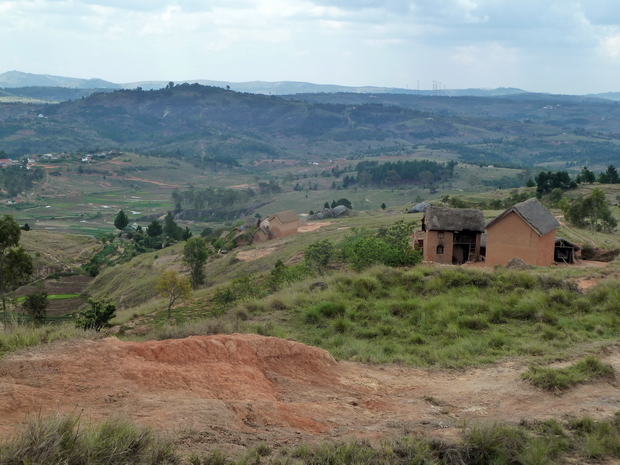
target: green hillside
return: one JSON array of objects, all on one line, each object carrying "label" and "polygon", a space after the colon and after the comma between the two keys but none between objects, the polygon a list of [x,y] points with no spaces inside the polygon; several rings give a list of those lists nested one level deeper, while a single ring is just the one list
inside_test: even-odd
[{"label": "green hillside", "polygon": [[386,155],[400,155],[426,147],[447,151],[464,162],[519,166],[556,161],[580,166],[584,164],[604,166],[618,157],[619,110],[615,102],[599,99],[528,94],[500,97],[448,97],[393,94],[302,94],[287,98],[242,93],[196,84],[183,84],[163,89],[147,91],[139,89],[97,93],[80,99],[47,105],[8,103],[0,104],[0,150],[15,158],[39,153],[110,149],[169,155],[202,162],[212,159],[228,160],[301,159],[317,161],[338,157],[355,158]]}]

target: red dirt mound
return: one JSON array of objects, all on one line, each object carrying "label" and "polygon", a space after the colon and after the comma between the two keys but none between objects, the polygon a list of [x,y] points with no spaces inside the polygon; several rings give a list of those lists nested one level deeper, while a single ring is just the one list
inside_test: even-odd
[{"label": "red dirt mound", "polygon": [[[568,414],[598,418],[612,416],[620,405],[620,391],[613,381],[605,380],[574,388],[560,395],[539,390],[519,379],[526,366],[517,360],[507,360],[492,367],[460,371],[426,370],[396,366],[372,366],[349,362],[337,362],[325,351],[287,340],[260,336],[235,334],[191,337],[186,339],[142,342],[124,342],[114,338],[51,344],[0,358],[0,438],[14,431],[29,415],[74,412],[96,419],[114,414],[125,415],[140,423],[176,434],[181,445],[197,450],[217,447],[232,450],[261,441],[279,445],[320,438],[346,438],[352,436],[371,439],[406,434],[417,434],[446,437],[457,435],[465,420],[486,418],[511,422],[523,419],[562,418]],[[620,371],[620,349],[612,348],[601,358]]]}]

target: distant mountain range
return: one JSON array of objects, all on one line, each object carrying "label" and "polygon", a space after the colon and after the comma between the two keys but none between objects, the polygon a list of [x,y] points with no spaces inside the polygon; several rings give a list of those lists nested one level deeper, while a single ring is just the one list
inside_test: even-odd
[{"label": "distant mountain range", "polygon": [[[481,97],[491,97],[514,96],[518,94],[529,94],[525,90],[514,88],[479,89],[475,88],[463,89],[418,90],[389,87],[361,86],[357,87],[291,81],[269,82],[260,81],[240,82],[218,81],[200,79],[174,82],[177,84],[188,83],[225,88],[239,92],[272,95],[285,95],[331,93],[393,94],[460,97],[464,96]],[[167,86],[170,81],[146,81],[126,83],[115,83],[96,78],[87,79],[57,76],[42,74],[33,74],[16,71],[11,71],[0,74],[0,88],[11,89],[33,87],[58,87],[68,89],[81,90],[81,92],[66,93],[67,99],[79,98],[96,91],[111,91],[121,89],[132,89],[141,88],[145,90],[161,89]],[[609,100],[620,101],[620,92],[608,92],[597,94],[588,94],[583,96]],[[23,95],[28,93],[19,93]]]},{"label": "distant mountain range", "polygon": [[[335,85],[326,85],[292,81],[270,82],[257,81],[245,82],[235,82],[204,80],[189,80],[176,82],[175,84],[187,83],[191,84],[196,83],[203,85],[225,88],[240,92],[273,95],[283,95],[315,93],[380,93],[422,95],[494,97],[524,93],[527,91],[514,88],[482,89],[447,89],[434,91],[405,89],[400,88],[367,86],[355,87]],[[38,74],[33,74],[16,71],[11,71],[0,74],[0,88],[8,89],[30,87],[60,87],[76,89],[90,89],[100,91],[122,89],[134,89],[139,87],[145,90],[160,89],[168,85],[170,81],[147,81],[127,83],[114,83],[97,78],[85,79]]]}]

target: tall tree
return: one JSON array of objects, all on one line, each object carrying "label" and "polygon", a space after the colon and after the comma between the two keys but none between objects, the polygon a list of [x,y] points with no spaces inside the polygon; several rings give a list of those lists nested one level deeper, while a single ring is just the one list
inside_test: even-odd
[{"label": "tall tree", "polygon": [[174,219],[171,211],[168,211],[166,216],[164,220],[163,231],[164,235],[171,239],[177,240],[181,239],[183,232],[182,228],[178,226]]},{"label": "tall tree", "polygon": [[204,270],[204,266],[210,253],[209,247],[202,237],[191,237],[186,242],[183,251],[183,262],[189,266],[192,286],[194,289],[204,282],[205,277]]},{"label": "tall tree", "polygon": [[5,215],[0,221],[0,292],[2,297],[3,317],[3,322],[6,328],[7,319],[6,310],[6,292],[31,275],[33,271],[32,259],[19,244],[21,233],[21,229],[18,223],[9,215]]},{"label": "tall tree", "polygon": [[129,219],[127,215],[125,214],[123,210],[120,210],[116,216],[114,220],[114,226],[118,229],[122,231],[123,230],[127,227],[129,223]]}]

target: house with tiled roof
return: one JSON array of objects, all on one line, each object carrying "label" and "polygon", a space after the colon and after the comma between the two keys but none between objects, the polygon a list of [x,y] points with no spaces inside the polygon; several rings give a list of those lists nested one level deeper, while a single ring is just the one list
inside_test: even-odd
[{"label": "house with tiled roof", "polygon": [[269,216],[260,221],[258,230],[254,236],[254,241],[257,242],[272,239],[288,237],[297,234],[300,220],[295,211],[290,210],[277,213]]},{"label": "house with tiled roof", "polygon": [[486,264],[491,265],[506,265],[512,258],[519,258],[528,264],[538,266],[545,266],[554,262],[554,253],[556,242],[556,230],[560,225],[552,213],[541,204],[535,197],[510,207],[486,225],[487,232],[486,243]]}]

